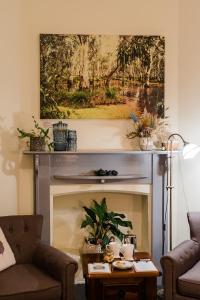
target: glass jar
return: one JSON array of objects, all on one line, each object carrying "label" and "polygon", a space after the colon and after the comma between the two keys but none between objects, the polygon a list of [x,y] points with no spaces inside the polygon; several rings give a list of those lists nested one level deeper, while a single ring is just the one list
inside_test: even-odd
[{"label": "glass jar", "polygon": [[68,124],[62,122],[62,121],[58,121],[60,122],[53,124],[53,138],[54,150],[57,151],[66,151],[67,149],[67,140],[68,132],[67,127],[68,129]]},{"label": "glass jar", "polygon": [[70,151],[74,152],[77,151],[77,134],[75,130],[68,130],[67,143],[67,150]]}]

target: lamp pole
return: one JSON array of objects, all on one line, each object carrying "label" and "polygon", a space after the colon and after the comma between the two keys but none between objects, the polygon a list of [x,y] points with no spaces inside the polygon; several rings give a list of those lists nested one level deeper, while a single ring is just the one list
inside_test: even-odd
[{"label": "lamp pole", "polygon": [[172,248],[172,191],[174,187],[172,183],[172,158],[173,160],[172,153],[172,141],[170,141],[170,145],[168,142],[168,159],[167,184],[166,188],[167,188],[168,199],[169,211],[169,249],[171,252]]},{"label": "lamp pole", "polygon": [[168,163],[167,170],[167,187],[166,185],[168,199],[167,201],[169,209],[168,217],[169,223],[169,249],[172,250],[172,238],[173,236],[172,227],[173,220],[172,216],[173,200],[172,202],[173,190],[174,186],[173,185],[172,175],[173,163],[173,142],[172,138],[176,136],[180,138],[183,143],[183,155],[184,159],[193,158],[200,150],[200,146],[194,144],[188,143],[190,142],[185,141],[181,135],[177,133],[172,133],[168,138],[167,144],[168,158],[167,165]]},{"label": "lamp pole", "polygon": [[173,235],[172,228],[173,230],[172,222],[173,224],[172,211],[172,207],[173,203],[172,199],[173,195],[173,187],[174,189],[173,182],[173,173],[172,175],[173,167],[173,142],[172,138],[176,136],[177,136],[182,140],[184,147],[187,143],[180,134],[176,133],[173,134],[171,134],[168,138],[167,147],[168,155],[167,182],[167,186],[166,186],[168,194],[169,212],[169,248],[170,252],[172,249],[173,239]]}]

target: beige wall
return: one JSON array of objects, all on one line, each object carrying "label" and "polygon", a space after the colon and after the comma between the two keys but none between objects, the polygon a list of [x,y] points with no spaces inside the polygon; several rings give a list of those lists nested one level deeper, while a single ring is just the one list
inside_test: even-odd
[{"label": "beige wall", "polygon": [[[200,145],[200,30],[199,32],[200,24],[199,12],[200,10],[200,0],[180,0],[179,3],[179,55],[178,63],[179,73],[179,84],[178,88],[179,92],[179,112],[178,116],[180,133],[182,134],[187,141]],[[174,244],[178,243],[189,236],[189,231],[186,216],[187,211],[200,211],[200,190],[199,186],[200,178],[200,155],[197,155],[193,160],[180,160],[178,171],[179,184],[178,185],[178,198],[174,198],[177,210],[174,216]]]},{"label": "beige wall", "polygon": [[[0,82],[1,86],[0,93],[1,108],[0,113],[0,141],[1,145],[0,154],[0,177],[1,189],[0,214],[31,213],[33,205],[32,172],[31,158],[19,154],[19,148],[16,133],[16,127],[30,128],[31,114],[39,115],[39,33],[89,33],[120,34],[150,34],[164,35],[166,39],[166,105],[170,107],[170,120],[173,129],[177,127],[178,105],[178,0],[122,0],[84,0],[0,0],[0,19],[2,23],[0,27],[1,35],[0,58],[1,74]],[[131,149],[132,145],[125,137],[125,133],[130,125],[130,121],[116,120],[103,120],[99,121],[89,120],[70,120],[69,124],[71,128],[77,129],[79,138],[79,148],[110,148]]]},{"label": "beige wall", "polygon": [[0,1],[0,80],[0,185],[1,189],[0,212],[1,215],[16,213],[18,209],[19,181],[19,176],[18,149],[15,129],[17,125],[17,117],[21,109],[22,75],[23,74],[21,70],[23,65],[21,51],[23,29],[21,20],[22,12],[21,2],[8,0],[9,1]]}]

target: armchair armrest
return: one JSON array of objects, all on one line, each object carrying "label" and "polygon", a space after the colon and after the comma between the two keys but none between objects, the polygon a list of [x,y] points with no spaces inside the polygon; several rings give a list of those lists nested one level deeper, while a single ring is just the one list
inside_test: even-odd
[{"label": "armchair armrest", "polygon": [[183,242],[171,251],[161,258],[161,265],[163,269],[163,281],[165,293],[165,299],[169,300],[174,298],[173,297],[173,296],[176,292],[176,284],[178,277],[184,273],[192,267],[200,258],[200,244],[192,240],[188,240]]},{"label": "armchair armrest", "polygon": [[77,263],[74,259],[62,252],[55,248],[45,244],[39,243],[34,253],[33,259],[33,263],[39,267],[39,268],[44,270],[57,280],[62,282],[63,292],[62,299],[65,300],[70,300],[74,299],[74,277],[76,272],[78,268],[78,264]]}]

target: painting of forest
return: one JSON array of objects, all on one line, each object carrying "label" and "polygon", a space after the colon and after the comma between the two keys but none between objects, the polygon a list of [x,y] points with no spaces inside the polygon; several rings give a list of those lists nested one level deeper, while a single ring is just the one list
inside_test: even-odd
[{"label": "painting of forest", "polygon": [[163,118],[164,112],[164,69],[165,41],[163,36],[109,35],[49,34],[40,34],[40,115],[42,119],[124,119],[129,118],[131,113],[140,115],[144,110]]}]

